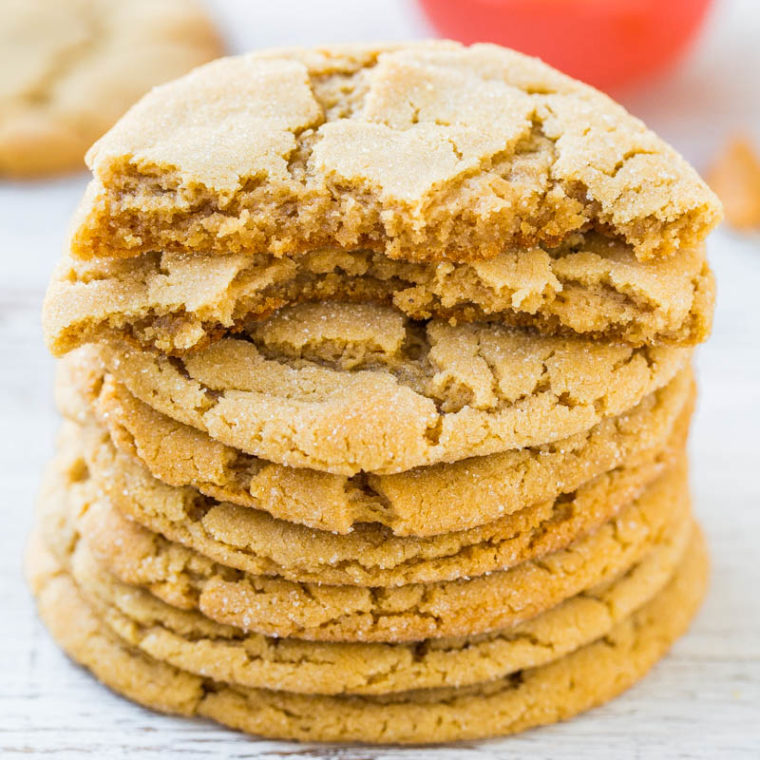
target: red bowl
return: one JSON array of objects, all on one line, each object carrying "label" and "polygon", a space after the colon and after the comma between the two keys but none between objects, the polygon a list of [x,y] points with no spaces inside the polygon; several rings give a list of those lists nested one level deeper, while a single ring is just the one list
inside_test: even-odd
[{"label": "red bowl", "polygon": [[540,58],[569,75],[603,89],[612,89],[647,79],[671,65],[684,51],[701,26],[712,0],[418,0],[440,36],[466,42],[494,42]]}]

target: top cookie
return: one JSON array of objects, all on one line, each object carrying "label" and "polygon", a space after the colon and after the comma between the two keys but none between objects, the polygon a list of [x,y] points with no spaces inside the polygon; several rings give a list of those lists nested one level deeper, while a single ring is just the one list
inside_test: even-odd
[{"label": "top cookie", "polygon": [[175,77],[221,54],[221,46],[211,23],[193,0],[65,0],[4,0],[0,6],[0,175],[26,176],[83,167],[83,156],[92,142],[103,134],[134,101],[155,85]]},{"label": "top cookie", "polygon": [[466,261],[545,244],[554,245],[576,231],[596,229],[627,242],[641,261],[696,245],[720,219],[720,204],[698,175],[677,153],[606,96],[559,73],[539,61],[493,45],[462,46],[451,42],[429,42],[392,46],[340,46],[327,49],[268,51],[217,61],[147,95],[89,152],[87,160],[95,175],[75,221],[71,250],[76,257],[130,256],[150,251],[254,252],[287,255],[324,246],[370,249],[397,259]]}]

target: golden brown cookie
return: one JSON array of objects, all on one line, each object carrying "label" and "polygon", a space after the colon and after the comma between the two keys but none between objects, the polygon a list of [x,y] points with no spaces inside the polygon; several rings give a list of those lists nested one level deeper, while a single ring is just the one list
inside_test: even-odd
[{"label": "golden brown cookie", "polygon": [[379,694],[423,688],[459,687],[500,678],[519,670],[551,662],[602,636],[656,595],[673,575],[691,537],[684,535],[683,540],[658,548],[616,580],[591,589],[516,627],[482,636],[460,639],[434,639],[417,644],[325,643],[266,637],[216,623],[195,611],[184,611],[166,604],[148,592],[120,582],[102,568],[82,542],[63,563],[88,603],[115,633],[147,655],[193,673],[243,686],[315,694]]},{"label": "golden brown cookie", "polygon": [[616,515],[683,456],[689,421],[680,422],[667,446],[636,465],[624,466],[603,474],[556,501],[533,504],[489,524],[463,531],[424,538],[394,536],[387,528],[373,524],[360,524],[348,535],[335,534],[279,520],[264,512],[207,498],[194,489],[167,486],[151,476],[136,460],[114,449],[107,434],[92,424],[84,429],[68,422],[70,433],[62,443],[69,451],[82,451],[94,483],[121,513],[152,531],[199,552],[222,565],[256,575],[271,575],[298,582],[381,587],[454,580],[460,577],[474,577],[510,567],[557,550],[589,534]]},{"label": "golden brown cookie", "polygon": [[436,319],[423,323],[410,320],[395,308],[330,302],[289,307],[253,326],[245,336],[225,338],[179,359],[119,343],[100,346],[107,369],[135,395],[158,411],[205,432],[225,444],[281,464],[349,475],[363,471],[383,474],[552,442],[587,430],[605,418],[619,415],[671,380],[687,363],[691,350],[677,347],[633,347],[575,338],[548,337],[493,324],[452,325]]},{"label": "golden brown cookie", "polygon": [[623,464],[636,465],[664,448],[678,426],[692,414],[694,391],[691,369],[681,370],[670,383],[644,398],[634,409],[604,420],[588,431],[550,444],[422,468],[392,475],[359,475],[350,478],[301,468],[289,468],[252,457],[212,439],[204,433],[161,414],[134,397],[101,366],[94,348],[88,346],[65,357],[59,364],[55,396],[63,415],[85,426],[95,414],[119,450],[136,458],[158,479],[175,486],[193,486],[210,497],[269,512],[275,517],[338,533],[348,533],[358,522],[385,525],[396,535],[426,536],[463,530],[491,522],[534,503],[558,500],[588,481]]},{"label": "golden brown cookie", "polygon": [[747,232],[760,230],[760,157],[751,138],[740,134],[732,137],[724,146],[710,169],[707,178],[710,185],[720,198],[724,206],[726,219],[729,225],[739,230]]},{"label": "golden brown cookie", "polygon": [[611,99],[533,59],[493,45],[462,46],[448,41],[386,46],[372,45],[265,51],[213,63],[144,97],[87,155],[95,178],[82,204],[73,237],[73,252],[80,257],[133,255],[149,251],[256,252],[288,254],[326,246],[377,250],[393,258],[427,260],[468,260],[558,242],[574,232],[595,228],[627,241],[641,261],[697,244],[721,218],[717,199],[681,157]]},{"label": "golden brown cookie", "polygon": [[332,300],[392,304],[412,319],[455,318],[460,321],[489,321],[534,327],[546,334],[583,334],[600,339],[642,343],[696,344],[709,335],[714,297],[713,278],[706,261],[703,246],[679,251],[677,256],[641,264],[624,245],[593,233],[575,236],[557,248],[504,253],[486,261],[421,263],[397,262],[379,253],[323,249],[296,256],[149,253],[129,260],[98,259],[84,262],[66,256],[56,271],[45,301],[43,321],[49,347],[58,355],[87,342],[125,337],[176,355],[217,339],[226,332],[237,332],[276,309],[299,302]]},{"label": "golden brown cookie", "polygon": [[84,152],[139,98],[154,86],[183,74],[221,54],[221,44],[209,18],[194,0],[42,0],[4,0],[0,7],[0,175],[21,177],[84,168]]},{"label": "golden brown cookie", "polygon": [[339,696],[305,695],[234,686],[190,673],[150,657],[114,633],[85,602],[70,577],[52,555],[34,541],[27,556],[27,573],[38,602],[40,616],[61,648],[109,687],[148,707],[165,712],[209,717],[234,728],[265,737],[323,741],[356,741],[378,743],[435,743],[502,735],[562,720],[610,699],[640,679],[687,628],[702,599],[706,585],[707,559],[703,540],[698,530],[674,578],[663,590],[630,617],[616,624],[604,637],[546,665],[521,670],[488,683],[458,688],[431,689],[376,696]]},{"label": "golden brown cookie", "polygon": [[[184,609],[198,609],[212,619],[258,633],[322,641],[381,641],[396,642],[478,634],[516,625],[593,586],[619,576],[661,544],[675,541],[689,526],[689,505],[685,460],[659,479],[615,519],[563,550],[521,564],[509,570],[470,579],[387,588],[296,583],[277,578],[247,574],[222,565],[147,530],[120,515],[84,476],[67,488],[56,463],[43,495],[45,514],[67,513],[75,528],[62,533],[78,533],[103,566],[123,582],[144,587],[168,603]],[[49,525],[59,535],[58,516],[41,520],[46,536]],[[60,539],[45,538],[52,544]]]}]

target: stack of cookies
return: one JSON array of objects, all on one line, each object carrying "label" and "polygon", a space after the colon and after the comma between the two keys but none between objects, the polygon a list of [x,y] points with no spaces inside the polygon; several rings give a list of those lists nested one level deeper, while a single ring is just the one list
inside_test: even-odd
[{"label": "stack of cookies", "polygon": [[66,652],[114,690],[157,710],[208,717],[259,736],[312,740],[421,743],[500,735],[567,718],[614,696],[640,678],[686,629],[703,596],[707,563],[702,539],[690,513],[685,445],[695,394],[689,358],[709,332],[714,292],[702,241],[721,216],[716,199],[683,159],[610,99],[534,60],[495,46],[441,43],[263,52],[213,63],[147,95],[88,154],[94,177],[77,214],[67,254],[54,276],[44,309],[47,340],[61,360],[56,396],[65,419],[56,458],[46,478],[27,568],[43,621]]}]

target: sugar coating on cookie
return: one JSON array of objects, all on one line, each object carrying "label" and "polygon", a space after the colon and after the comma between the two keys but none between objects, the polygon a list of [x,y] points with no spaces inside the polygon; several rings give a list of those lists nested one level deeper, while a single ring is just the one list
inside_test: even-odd
[{"label": "sugar coating on cookie", "polygon": [[547,334],[580,334],[594,339],[623,340],[632,344],[696,344],[705,340],[710,330],[714,298],[713,278],[702,247],[680,250],[677,256],[641,263],[627,246],[594,233],[577,234],[557,248],[536,248],[502,253],[490,259],[467,262],[409,262],[394,260],[381,253],[324,248],[297,255],[241,254],[225,256],[150,252],[126,260],[101,258],[82,262],[67,255],[58,266],[45,299],[43,318],[46,341],[57,356],[88,342],[123,337],[179,356],[294,303],[327,300],[392,304],[409,317],[421,320],[433,317],[464,322],[486,321],[528,326]]},{"label": "sugar coating on cookie", "polygon": [[178,359],[120,342],[98,346],[110,372],[136,396],[165,415],[203,431],[222,443],[281,464],[349,475],[362,471],[385,474],[555,441],[593,427],[604,418],[626,412],[648,394],[670,381],[689,359],[689,348],[664,346],[638,348],[576,337],[550,337],[490,323],[451,324],[442,320],[414,321],[395,308],[369,304],[323,303],[284,308],[265,321],[253,323],[245,335],[229,336]]},{"label": "sugar coating on cookie", "polygon": [[287,691],[252,688],[221,682],[154,658],[117,633],[87,602],[60,560],[34,535],[27,556],[27,575],[38,602],[41,617],[60,646],[110,688],[152,709],[183,715],[203,716],[255,735],[284,739],[386,743],[431,743],[505,735],[568,718],[614,697],[640,679],[686,629],[699,607],[706,588],[708,562],[704,540],[696,528],[683,559],[670,582],[653,599],[612,627],[607,635],[549,663],[510,674],[482,684],[425,689],[376,696],[334,696],[297,694]]},{"label": "sugar coating on cookie", "polygon": [[76,256],[131,255],[145,251],[268,252],[279,255],[329,246],[370,248],[394,258],[425,260],[483,258],[544,243],[555,244],[574,232],[594,227],[625,240],[643,260],[697,244],[720,219],[719,202],[691,167],[674,151],[611,99],[531,58],[494,45],[463,46],[447,41],[385,46],[354,46],[266,51],[216,62],[148,95],[91,150],[87,158],[95,178],[81,208],[72,243]]},{"label": "sugar coating on cookie", "polygon": [[192,486],[208,497],[267,512],[276,518],[346,535],[362,522],[387,526],[395,536],[428,536],[477,527],[539,502],[555,501],[588,481],[623,464],[635,465],[660,451],[685,428],[692,413],[695,391],[691,369],[682,370],[668,383],[619,416],[606,419],[586,431],[552,443],[392,474],[348,477],[301,468],[286,467],[249,455],[215,440],[203,432],[160,413],[138,399],[102,367],[95,347],[84,347],[60,361],[55,396],[62,415],[86,427],[94,419],[107,430],[111,443],[121,452],[134,458],[156,478],[173,487]]},{"label": "sugar coating on cookie", "polygon": [[[118,512],[96,486],[77,469],[78,480],[57,472],[57,462],[43,492],[43,531],[57,541],[59,535],[77,533],[109,571],[125,583],[144,587],[166,602],[183,609],[196,609],[214,620],[252,632],[318,641],[398,642],[485,633],[521,623],[592,586],[612,580],[657,547],[684,539],[691,521],[684,459],[647,488],[617,516],[569,547],[520,564],[508,570],[477,577],[444,582],[387,587],[329,585],[242,573],[141,527]],[[69,527],[60,531],[61,514]]]},{"label": "sugar coating on cookie", "polygon": [[0,176],[29,176],[82,168],[85,151],[138,99],[152,88],[220,55],[222,47],[211,22],[194,0],[65,0],[4,0],[0,9]]}]

